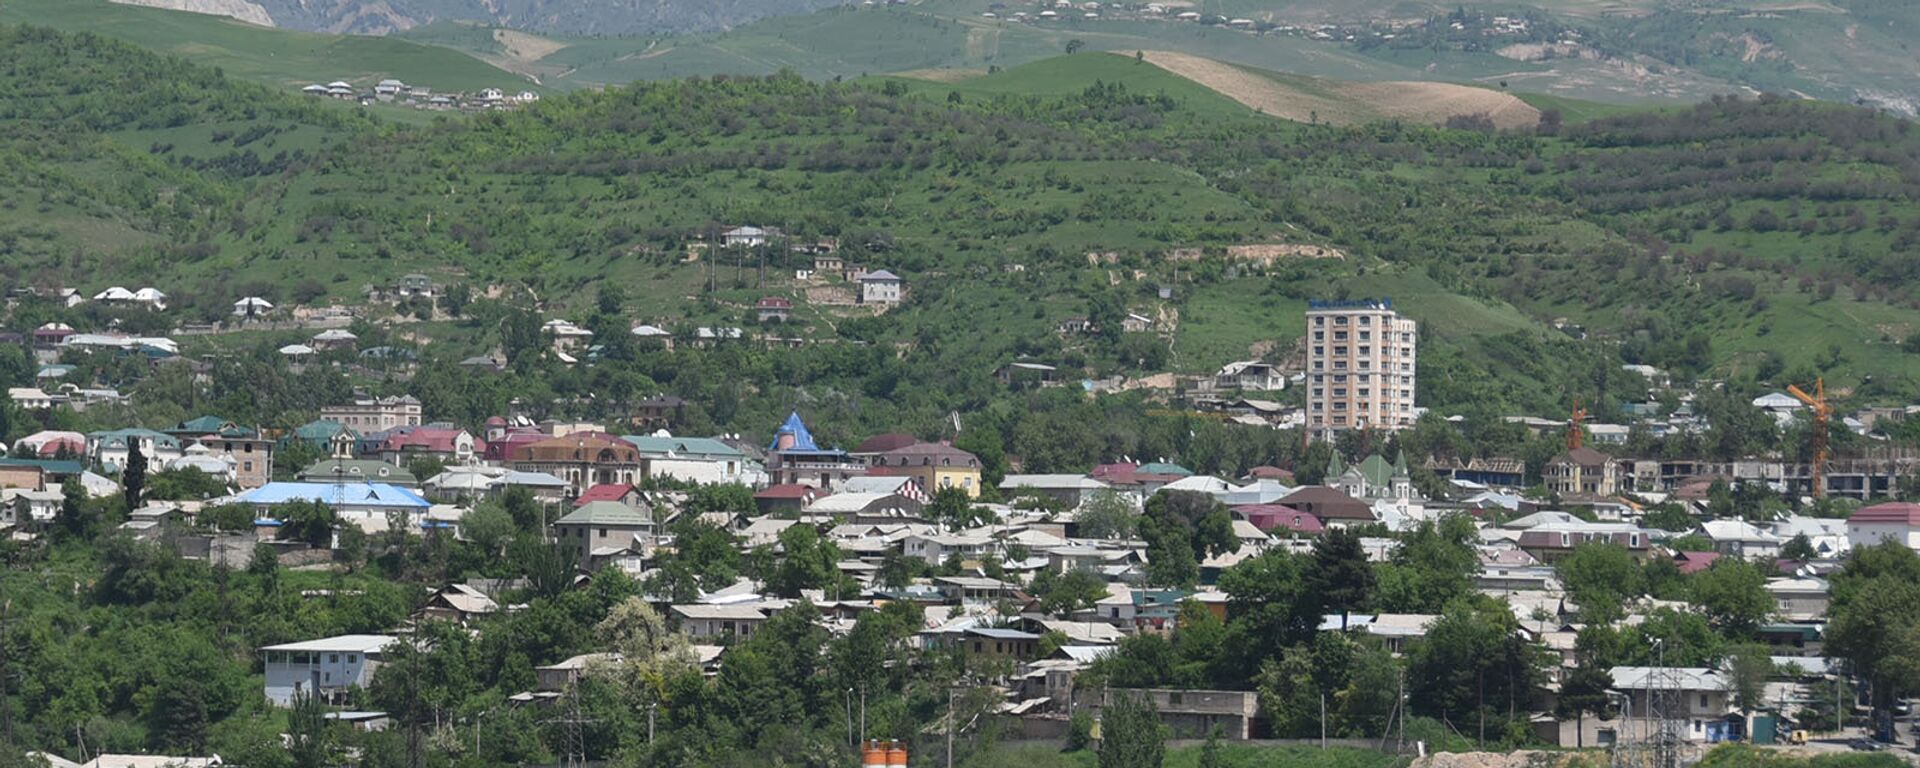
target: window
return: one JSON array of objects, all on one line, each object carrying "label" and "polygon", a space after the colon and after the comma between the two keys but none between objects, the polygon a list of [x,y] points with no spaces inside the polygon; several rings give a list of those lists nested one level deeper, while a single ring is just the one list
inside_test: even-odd
[{"label": "window", "polygon": [[328,659],[328,664],[338,664],[340,660],[340,655],[336,653],[334,654],[329,654]]},{"label": "window", "polygon": [[1318,356],[1319,355],[1325,355],[1324,347],[1320,346],[1315,346],[1313,349],[1313,354]]},{"label": "window", "polygon": [[1367,341],[1371,339],[1371,335],[1370,331],[1363,331],[1358,332],[1358,339],[1363,341]]},{"label": "window", "polygon": [[1703,693],[1699,695],[1699,707],[1702,709],[1706,709],[1709,705],[1707,695]]},{"label": "window", "polygon": [[1371,325],[1372,316],[1361,316],[1359,319],[1359,325]]},{"label": "window", "polygon": [[1314,326],[1325,326],[1325,316],[1319,316],[1314,318]]},{"label": "window", "polygon": [[1335,316],[1333,324],[1343,326],[1348,324],[1348,318],[1344,316]]},{"label": "window", "polygon": [[1323,341],[1325,337],[1325,331],[1315,331],[1313,334],[1313,339],[1316,341]]},{"label": "window", "polygon": [[358,654],[347,654],[347,664],[354,664],[358,662]]},{"label": "window", "polygon": [[1345,397],[1347,394],[1347,390],[1344,388],[1334,388],[1333,391],[1333,396],[1338,397]]},{"label": "window", "polygon": [[599,538],[606,538],[608,531],[604,528],[600,528],[597,533]]},{"label": "window", "polygon": [[1183,704],[1183,694],[1177,691],[1169,693],[1169,702],[1170,706],[1177,706]]}]

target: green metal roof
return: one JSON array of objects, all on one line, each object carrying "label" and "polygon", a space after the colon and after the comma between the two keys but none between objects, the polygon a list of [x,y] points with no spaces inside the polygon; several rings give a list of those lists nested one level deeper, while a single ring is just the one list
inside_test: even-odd
[{"label": "green metal roof", "polygon": [[648,510],[628,506],[622,503],[613,501],[596,501],[582,505],[563,517],[555,521],[553,525],[647,526],[652,524],[652,516]]},{"label": "green metal roof", "polygon": [[717,439],[696,437],[664,437],[632,435],[621,438],[634,446],[644,454],[672,454],[683,457],[744,458],[744,453]]}]

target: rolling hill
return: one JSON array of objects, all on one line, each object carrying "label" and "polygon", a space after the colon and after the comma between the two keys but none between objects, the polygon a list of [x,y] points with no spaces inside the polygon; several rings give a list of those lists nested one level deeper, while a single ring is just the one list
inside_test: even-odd
[{"label": "rolling hill", "polygon": [[[932,0],[861,5],[820,2],[772,5],[761,2],[618,4],[517,0],[479,5],[469,0],[326,0],[139,0],[143,2],[239,14],[244,18],[300,17],[303,28],[381,33],[452,48],[555,88],[598,87],[644,79],[794,71],[810,78],[853,77],[905,72],[986,71],[1054,56],[1069,47],[1128,53],[1164,50],[1287,75],[1373,82],[1441,82],[1608,103],[1691,103],[1719,94],[1773,92],[1868,105],[1910,115],[1920,109],[1920,94],[1903,31],[1920,27],[1920,6],[1893,0],[1785,3],[1774,0],[1607,0],[1546,0],[1478,6],[1417,0],[1206,0],[1188,5],[1200,18],[1184,19],[1108,4],[1097,13],[1075,10],[1043,20],[1038,1]],[[225,43],[182,26],[165,35],[126,33],[157,49],[191,54],[204,42],[217,56]],[[112,31],[89,22],[90,10],[77,19],[14,17],[81,31]],[[10,0],[37,10],[47,0]],[[243,63],[244,54],[208,63]]]},{"label": "rolling hill", "polygon": [[659,34],[722,29],[768,16],[804,13],[833,4],[838,0],[664,0],[649,3],[623,2],[619,0],[123,0],[135,4],[235,17],[249,22],[299,30],[349,34],[388,34],[438,22],[461,21],[478,22],[524,30],[567,34],[619,36],[641,34]]},{"label": "rolling hill", "polygon": [[[1449,130],[1405,121],[1334,126],[1281,122],[1143,59],[1093,52],[1055,58],[955,82],[900,78],[833,84],[787,76],[669,81],[552,96],[527,110],[417,128],[377,127],[367,115],[317,105],[94,38],[84,64],[16,45],[48,82],[0,91],[0,117],[14,135],[62,134],[62,145],[10,142],[31,170],[6,178],[0,225],[16,281],[164,281],[184,317],[219,317],[238,295],[329,295],[354,302],[365,288],[410,272],[544,299],[543,311],[562,316],[588,310],[604,285],[632,286],[646,296],[630,319],[676,327],[747,322],[759,296],[788,295],[800,308],[787,332],[806,339],[892,344],[979,373],[1019,356],[1050,358],[1097,375],[1209,370],[1231,359],[1286,355],[1307,298],[1390,294],[1426,325],[1421,401],[1442,408],[1501,403],[1543,411],[1561,407],[1571,381],[1612,381],[1623,359],[1688,372],[1782,380],[1817,372],[1863,393],[1900,391],[1920,378],[1920,360],[1902,345],[1914,333],[1920,142],[1900,121],[1851,108],[1767,98],[1571,121],[1544,102],[1540,131]],[[846,259],[907,274],[915,298],[882,318],[833,302],[835,286],[796,282],[792,254],[704,254],[690,247],[701,233],[741,223],[774,225],[800,238],[838,237]],[[35,114],[71,82],[112,66],[150,72],[168,85],[139,92],[198,94],[187,111],[151,109],[112,119]],[[1059,337],[1057,322],[1107,300],[1164,319],[1163,335],[1111,343]],[[484,352],[491,328],[431,322],[408,332],[445,356]],[[173,194],[125,194],[96,180],[118,175]],[[1585,329],[1582,342],[1553,326]]]},{"label": "rolling hill", "polygon": [[442,91],[469,91],[488,87],[539,88],[522,75],[510,73],[458,51],[394,38],[335,35],[272,29],[217,16],[119,4],[101,0],[0,0],[0,23],[29,24],[72,32],[91,33],[114,37],[157,52],[178,56],[239,78],[294,89],[311,83],[344,80],[366,88],[383,78],[393,77]]}]

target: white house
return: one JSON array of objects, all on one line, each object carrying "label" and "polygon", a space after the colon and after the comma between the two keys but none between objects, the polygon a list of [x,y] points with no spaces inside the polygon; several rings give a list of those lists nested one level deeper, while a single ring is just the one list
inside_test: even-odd
[{"label": "white house", "polygon": [[261,649],[265,676],[264,694],[273,704],[283,707],[291,706],[296,693],[318,696],[324,700],[337,700],[354,687],[364,688],[370,683],[386,649],[397,641],[395,637],[383,635],[343,635],[334,637],[265,647]]},{"label": "white house", "polygon": [[767,476],[763,468],[748,459],[744,453],[721,440],[710,438],[679,438],[662,431],[649,436],[626,436],[622,438],[640,451],[643,477],[668,477],[683,481],[707,484],[737,484],[755,487],[766,484]]},{"label": "white house", "polygon": [[1879,544],[1884,540],[1892,540],[1913,549],[1920,549],[1920,504],[1904,502],[1888,502],[1858,509],[1847,520],[1847,539],[1849,546],[1854,548]]},{"label": "white house", "polygon": [[979,558],[992,551],[995,541],[989,537],[953,534],[940,534],[928,535],[916,534],[903,539],[903,554],[910,557],[917,557],[930,564],[940,564],[949,557],[957,555],[963,559]]},{"label": "white house", "polygon": [[861,286],[861,304],[889,304],[901,302],[904,291],[904,282],[902,278],[889,271],[883,269],[861,275],[859,279]]},{"label": "white house", "polygon": [[50,523],[56,518],[65,496],[59,489],[39,490],[20,488],[0,489],[0,527]]},{"label": "white house", "polygon": [[1215,374],[1214,386],[1219,389],[1232,389],[1266,391],[1283,389],[1287,383],[1285,375],[1280,372],[1276,366],[1256,360],[1230,362]]},{"label": "white house", "polygon": [[8,389],[9,398],[17,405],[23,409],[32,410],[47,409],[52,407],[54,403],[53,397],[38,388],[28,387],[16,387]]},{"label": "white house", "polygon": [[730,604],[726,605],[695,604],[671,606],[670,611],[678,620],[683,630],[692,638],[720,638],[730,636],[745,640],[767,620],[768,616],[758,607],[751,605]]},{"label": "white house", "polygon": [[166,309],[167,295],[157,289],[150,287],[144,287],[134,292],[133,302],[153,309]]},{"label": "white house", "polygon": [[768,240],[768,232],[762,228],[751,226],[743,226],[724,232],[721,236],[723,245],[727,247],[758,247],[766,244]]},{"label": "white house", "polygon": [[1713,542],[1715,551],[1724,555],[1745,558],[1777,557],[1784,542],[1777,536],[1741,520],[1724,519],[1709,521],[1703,525],[1705,535]]}]

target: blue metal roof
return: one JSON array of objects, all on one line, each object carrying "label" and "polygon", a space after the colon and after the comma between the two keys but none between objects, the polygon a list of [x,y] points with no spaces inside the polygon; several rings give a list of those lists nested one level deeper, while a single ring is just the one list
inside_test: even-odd
[{"label": "blue metal roof", "polygon": [[792,435],[793,443],[788,450],[801,451],[819,451],[818,446],[796,411],[790,413],[789,417],[776,432],[774,440],[767,446],[770,452],[778,449],[780,435]]},{"label": "blue metal roof", "polygon": [[375,506],[425,509],[431,506],[430,502],[409,490],[384,483],[338,483],[272,482],[241,495],[238,500],[242,503],[256,505],[276,505],[299,501],[321,502],[331,506]]}]

